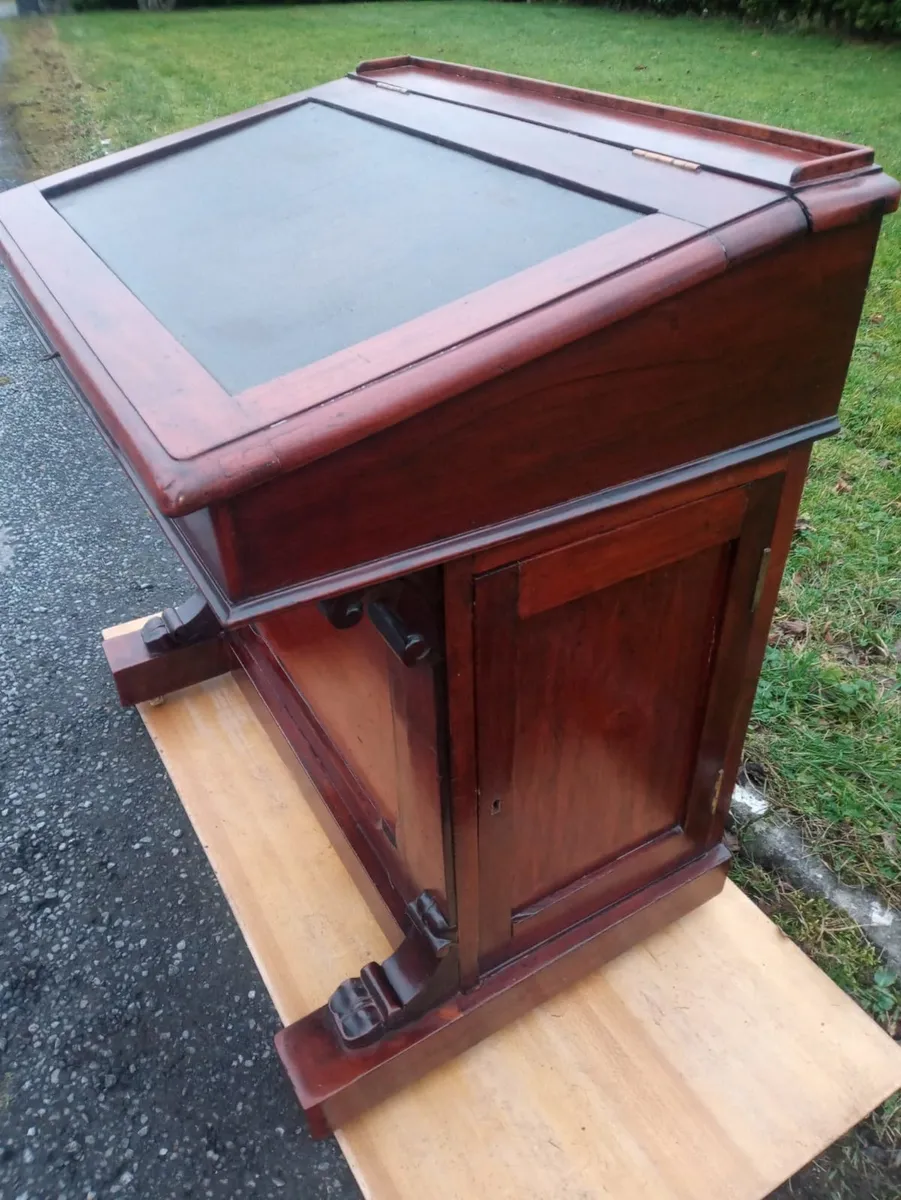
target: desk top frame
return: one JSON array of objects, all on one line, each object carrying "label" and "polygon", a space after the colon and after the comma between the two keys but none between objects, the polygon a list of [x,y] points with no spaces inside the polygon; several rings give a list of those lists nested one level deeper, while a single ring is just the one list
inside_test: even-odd
[{"label": "desk top frame", "polygon": [[[232,496],[346,447],[517,365],[724,271],[736,261],[808,232],[868,217],[894,203],[894,186],[873,164],[873,152],[865,147],[413,58],[363,64],[351,76],[79,167],[8,193],[0,200],[0,239],[21,291],[106,431],[130,464],[151,503],[164,516],[178,516]],[[311,103],[322,105],[638,210],[640,219],[316,362],[231,395],[145,307],[55,209],[52,202],[71,192]]]}]

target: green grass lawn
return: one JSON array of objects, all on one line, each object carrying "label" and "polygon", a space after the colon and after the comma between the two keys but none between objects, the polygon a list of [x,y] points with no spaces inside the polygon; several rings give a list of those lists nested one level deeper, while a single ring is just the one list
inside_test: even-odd
[{"label": "green grass lawn", "polygon": [[[901,47],[767,32],[719,20],[675,19],[563,6],[401,2],[384,4],[198,10],[160,16],[125,11],[60,18],[55,24],[77,81],[79,156],[100,152],[101,138],[115,149],[338,76],[363,58],[408,51],[659,100],[873,144],[885,168],[901,176]],[[806,519],[787,570],[779,616],[796,621],[769,652],[749,745],[775,801],[803,816],[809,834],[846,880],[876,886],[888,899],[901,903],[901,861],[895,835],[901,818],[901,367],[901,215],[886,225],[841,413],[845,433],[817,448],[803,507]]]},{"label": "green grass lawn", "polygon": [[[886,169],[901,177],[901,45],[846,43],[824,37],[769,33],[724,21],[661,17],[547,4],[414,3],[196,10],[163,16],[130,12],[100,13],[16,24],[11,99],[39,173],[339,76],[363,58],[412,52],[678,104],[872,144]],[[893,903],[901,903],[901,577],[901,214],[886,223],[843,404],[844,434],[817,447],[747,745],[774,802],[802,818],[808,834],[845,880],[874,886]],[[739,881],[837,980],[894,1031],[901,1019],[901,986],[878,967],[878,958],[852,925],[754,868],[739,867]],[[829,1177],[822,1191],[793,1190],[785,1195],[898,1196],[891,1182],[858,1192]],[[875,1138],[893,1151],[901,1144],[901,1118],[897,1104],[877,1119]]]}]

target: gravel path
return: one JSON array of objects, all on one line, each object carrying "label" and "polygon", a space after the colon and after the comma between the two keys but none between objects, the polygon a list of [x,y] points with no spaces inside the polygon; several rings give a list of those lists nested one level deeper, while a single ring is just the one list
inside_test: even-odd
[{"label": "gravel path", "polygon": [[[116,1196],[163,1200],[179,1197],[351,1197],[359,1194],[336,1143],[310,1141],[271,1047],[278,1020],[192,830],[135,712],[119,710],[99,646],[99,629],[181,598],[190,590],[180,567],[19,313],[0,270],[0,900],[0,1193],[4,1200],[82,1200]],[[0,124],[0,187],[15,183],[17,158]]]}]

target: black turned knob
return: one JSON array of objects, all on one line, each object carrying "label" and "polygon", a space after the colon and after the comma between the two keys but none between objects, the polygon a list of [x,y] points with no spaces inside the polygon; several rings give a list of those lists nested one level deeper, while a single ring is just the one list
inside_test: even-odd
[{"label": "black turned knob", "polygon": [[319,601],[318,606],[321,612],[336,629],[347,629],[357,625],[362,618],[364,610],[363,592],[355,592]]},{"label": "black turned knob", "polygon": [[367,613],[373,624],[392,650],[405,665],[412,666],[424,661],[430,653],[430,646],[424,635],[408,627],[394,610],[385,601],[375,600],[367,603]]}]

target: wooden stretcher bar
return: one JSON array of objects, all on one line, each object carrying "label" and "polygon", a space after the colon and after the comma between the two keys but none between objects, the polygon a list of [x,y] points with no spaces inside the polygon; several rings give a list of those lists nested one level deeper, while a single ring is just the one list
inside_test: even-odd
[{"label": "wooden stretcher bar", "polygon": [[[487,1196],[524,1200],[624,1200],[641,1195],[661,1200],[760,1200],[901,1086],[901,1049],[732,884],[721,895],[338,1131],[339,1141],[364,1195],[373,1200],[467,1200]],[[382,960],[391,948],[315,818],[294,772],[289,771],[232,676],[226,675],[168,696],[161,705],[143,704],[139,710],[241,927],[281,1020],[288,1025],[323,1003],[337,984],[367,960]],[[142,625],[136,621],[104,632],[108,637]]]}]

